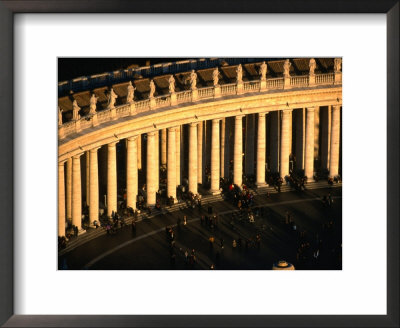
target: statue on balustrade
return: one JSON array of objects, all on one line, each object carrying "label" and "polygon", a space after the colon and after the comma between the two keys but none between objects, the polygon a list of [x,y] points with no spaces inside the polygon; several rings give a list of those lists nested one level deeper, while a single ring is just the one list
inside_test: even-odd
[{"label": "statue on balustrade", "polygon": [[95,114],[96,112],[98,97],[97,98],[95,94],[92,94],[91,98],[90,99],[90,109],[89,114]]},{"label": "statue on balustrade", "polygon": [[214,86],[218,86],[219,78],[219,71],[217,66],[213,71],[213,84]]},{"label": "statue on balustrade", "polygon": [[155,85],[153,80],[150,80],[149,87],[150,87],[149,98],[153,98],[154,97],[155,89]]},{"label": "statue on balustrade", "polygon": [[114,91],[113,88],[111,88],[109,96],[109,103],[108,108],[114,108],[115,106],[116,99],[118,98],[118,97]]},{"label": "statue on balustrade", "polygon": [[236,70],[237,78],[237,83],[242,83],[243,81],[242,82],[243,73],[242,66],[243,65],[239,64]]},{"label": "statue on balustrade", "polygon": [[267,70],[267,64],[263,61],[260,67],[259,73],[261,77],[261,80],[264,81],[266,80]]},{"label": "statue on balustrade", "polygon": [[290,77],[290,70],[291,64],[288,58],[287,60],[285,60],[283,67],[283,73],[284,77]]},{"label": "statue on balustrade", "polygon": [[310,75],[314,75],[315,74],[316,62],[314,58],[311,58],[309,62],[309,73]]},{"label": "statue on balustrade", "polygon": [[130,81],[128,86],[127,88],[128,92],[127,97],[127,103],[132,103],[134,100],[134,93],[136,89],[137,88],[133,87],[132,82]]},{"label": "statue on balustrade", "polygon": [[63,124],[62,119],[62,110],[59,106],[58,109],[58,125],[61,126]]},{"label": "statue on balustrade", "polygon": [[190,74],[190,79],[191,89],[194,90],[197,88],[197,75],[193,69]]},{"label": "statue on balustrade", "polygon": [[175,80],[173,76],[174,75],[171,75],[168,81],[169,83],[169,91],[170,93],[174,93],[175,91]]},{"label": "statue on balustrade", "polygon": [[81,109],[78,105],[76,100],[74,100],[72,105],[73,107],[73,118],[71,119],[75,120],[79,120],[80,119],[79,110]]},{"label": "statue on balustrade", "polygon": [[334,61],[334,72],[340,72],[341,70],[342,63],[342,59],[340,58],[335,58]]}]

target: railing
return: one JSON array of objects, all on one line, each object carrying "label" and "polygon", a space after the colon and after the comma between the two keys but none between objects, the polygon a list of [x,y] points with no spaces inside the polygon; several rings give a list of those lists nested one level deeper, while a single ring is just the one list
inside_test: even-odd
[{"label": "railing", "polygon": [[190,90],[188,91],[183,91],[176,94],[177,96],[177,100],[178,104],[181,103],[190,102],[192,99],[192,91]]},{"label": "railing", "polygon": [[111,118],[111,111],[108,109],[101,111],[97,113],[97,119],[99,124],[109,121]]},{"label": "railing", "polygon": [[235,84],[224,84],[226,85],[221,85],[221,94],[224,95],[235,95],[237,92],[237,85]]},{"label": "railing", "polygon": [[116,108],[116,115],[118,118],[123,117],[129,116],[130,114],[130,104],[126,104]]},{"label": "railing", "polygon": [[267,82],[267,89],[283,89],[284,83],[284,78],[274,78],[272,79],[268,79]]},{"label": "railing", "polygon": [[214,96],[214,87],[208,87],[204,88],[198,89],[198,95],[200,99],[213,98]]},{"label": "railing", "polygon": [[[267,79],[263,85],[260,81],[248,81],[243,83],[243,88],[238,90],[238,84],[235,83],[222,85],[215,87],[214,86],[197,89],[197,99],[193,97],[193,90],[187,90],[176,93],[176,103],[195,102],[196,100],[211,99],[222,96],[231,95],[236,95],[239,93],[247,93],[272,90],[277,89],[290,89],[302,87],[309,87],[309,76],[294,76],[287,78],[280,77],[278,78]],[[135,110],[131,115],[131,104],[124,104],[113,109],[107,109],[97,112],[97,125],[102,123],[143,112],[153,109],[171,106],[171,93],[153,98],[134,102]],[[76,121],[70,121],[63,124],[60,128],[60,138],[64,137],[89,128],[93,126],[92,113]],[[315,85],[335,85],[335,77],[335,73],[328,73],[326,74],[319,74],[315,75]],[[216,88],[220,88],[220,93],[216,93]],[[340,75],[338,80],[340,84]],[[157,69],[161,69],[159,66]]]},{"label": "railing", "polygon": [[167,96],[160,96],[156,98],[155,99],[156,107],[159,108],[166,107],[171,105],[171,100],[170,95],[165,95]]},{"label": "railing", "polygon": [[309,77],[307,76],[295,76],[290,78],[290,85],[293,86],[301,87],[302,86],[308,86],[309,81]]},{"label": "railing", "polygon": [[69,121],[71,122],[64,123],[62,126],[63,130],[64,128],[64,133],[65,135],[69,135],[74,133],[76,132],[75,121]]},{"label": "railing", "polygon": [[136,102],[135,103],[135,107],[137,112],[142,112],[147,110],[150,109],[150,100],[148,99],[140,101]]},{"label": "railing", "polygon": [[335,74],[333,73],[328,73],[326,74],[317,74],[315,77],[315,83],[318,84],[333,84],[335,80]]},{"label": "railing", "polygon": [[260,81],[251,81],[247,82],[244,82],[244,91],[251,92],[255,92],[260,90],[261,86]]}]

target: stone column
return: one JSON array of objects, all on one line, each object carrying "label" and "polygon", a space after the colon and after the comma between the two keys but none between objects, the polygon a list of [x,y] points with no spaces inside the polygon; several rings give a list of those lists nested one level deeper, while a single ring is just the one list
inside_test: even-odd
[{"label": "stone column", "polygon": [[318,106],[316,106],[314,110],[314,123],[315,127],[314,132],[314,156],[316,159],[320,159],[319,141],[320,129],[320,114],[319,116],[320,111],[320,107]]},{"label": "stone column", "polygon": [[166,129],[162,129],[161,132],[161,164],[164,168],[167,164],[167,131]]},{"label": "stone column", "polygon": [[289,161],[290,149],[289,145],[290,141],[290,122],[292,110],[288,109],[289,110],[282,110],[282,126],[281,130],[280,165],[280,176],[283,178],[288,175],[289,175]]},{"label": "stone column", "polygon": [[137,142],[138,136],[134,136],[127,139],[127,174],[126,172],[127,178],[127,206],[133,208],[131,209],[136,209],[136,200],[138,192],[138,171],[137,162],[138,164],[137,155],[138,154],[137,147]]},{"label": "stone column", "polygon": [[235,124],[234,147],[234,155],[233,182],[240,187],[242,186],[242,173],[243,161],[242,130],[242,119],[245,115],[239,115],[235,117]]},{"label": "stone column", "polygon": [[67,221],[71,222],[72,218],[72,158],[68,158],[67,160],[66,169],[66,215]]},{"label": "stone column", "polygon": [[313,181],[314,165],[314,132],[315,128],[314,121],[314,107],[308,107],[306,115],[306,125],[305,148],[305,175],[308,179],[308,181]]},{"label": "stone column", "polygon": [[189,161],[188,165],[189,179],[189,191],[193,193],[193,194],[197,194],[198,192],[197,188],[198,184],[198,180],[197,176],[198,172],[197,163],[197,146],[198,142],[197,137],[197,123],[190,123],[189,128]]},{"label": "stone column", "polygon": [[212,134],[211,157],[211,194],[215,195],[220,193],[220,142],[219,119],[212,119]]},{"label": "stone column", "polygon": [[80,158],[81,154],[73,156],[72,162],[72,224],[79,228],[77,230],[82,230],[82,201],[81,178],[81,167]]},{"label": "stone column", "polygon": [[181,157],[180,159],[181,153],[181,141],[180,143],[181,135],[181,126],[177,126],[175,132],[175,140],[176,144],[175,148],[176,156],[176,184],[177,186],[181,184],[181,167],[180,162],[181,164]]},{"label": "stone column", "polygon": [[141,170],[142,168],[142,136],[140,135],[138,135],[137,140],[137,166],[138,170]]},{"label": "stone column", "polygon": [[220,152],[220,174],[223,179],[225,176],[225,135],[226,131],[225,118],[222,118],[221,123],[221,133]]},{"label": "stone column", "polygon": [[270,131],[270,155],[271,161],[270,166],[271,172],[275,173],[279,172],[279,165],[280,153],[279,149],[280,139],[280,111],[273,111],[270,115],[270,122],[271,126]]},{"label": "stone column", "polygon": [[90,165],[89,170],[89,189],[90,187],[89,196],[89,213],[90,225],[93,225],[94,221],[99,219],[99,186],[98,163],[98,148],[94,148],[89,151],[90,160],[89,158]]},{"label": "stone column", "polygon": [[256,183],[257,187],[263,187],[267,186],[265,180],[266,146],[266,116],[265,118],[266,113],[258,113],[258,122],[257,145],[257,168]]},{"label": "stone column", "polygon": [[198,184],[202,184],[203,182],[203,174],[202,170],[203,166],[202,162],[203,160],[203,123],[202,121],[198,123],[197,128],[197,168],[198,172],[197,174]]},{"label": "stone column", "polygon": [[168,129],[168,141],[167,172],[167,196],[170,197],[172,196],[176,202],[176,186],[177,188],[176,179],[176,127],[172,127]]},{"label": "stone column", "polygon": [[246,116],[246,117],[245,144],[245,174],[253,176],[254,174],[254,149],[255,127],[255,115],[251,114],[250,114]]},{"label": "stone column", "polygon": [[155,189],[157,193],[159,189],[159,183],[160,165],[160,149],[159,145],[160,141],[159,131],[157,130],[155,133],[155,160],[156,164],[155,171]]},{"label": "stone column", "polygon": [[107,170],[107,216],[111,218],[112,212],[117,213],[117,178],[116,155],[116,142],[108,143]]},{"label": "stone column", "polygon": [[156,202],[156,191],[157,193],[156,178],[157,178],[156,173],[157,164],[156,161],[156,151],[155,153],[156,144],[156,131],[147,133],[147,164],[146,179],[147,201],[147,206],[154,206]]},{"label": "stone column", "polygon": [[65,210],[65,194],[64,169],[64,165],[65,161],[58,163],[58,236],[61,237],[65,236],[66,223]]},{"label": "stone column", "polygon": [[330,153],[329,176],[333,177],[339,174],[339,157],[340,135],[340,105],[336,105],[331,107],[331,132]]},{"label": "stone column", "polygon": [[295,119],[296,117],[296,151],[295,149],[296,155],[296,169],[299,170],[303,170],[304,168],[304,159],[305,137],[305,110],[306,109],[302,108],[295,111],[296,114]]},{"label": "stone column", "polygon": [[86,181],[85,185],[86,189],[86,205],[89,206],[90,194],[90,186],[89,188],[90,182],[89,176],[90,172],[90,152],[88,151],[87,150],[85,154],[86,164]]},{"label": "stone column", "polygon": [[325,107],[320,109],[321,115],[321,130],[322,128],[321,135],[321,168],[329,170],[329,159],[330,145],[331,123],[331,110],[330,106]]}]

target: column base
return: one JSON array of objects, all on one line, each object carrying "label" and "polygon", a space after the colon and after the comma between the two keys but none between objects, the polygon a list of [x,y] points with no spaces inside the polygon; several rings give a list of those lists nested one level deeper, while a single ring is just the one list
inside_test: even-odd
[{"label": "column base", "polygon": [[310,183],[311,183],[315,182],[315,179],[313,178],[307,178],[307,184]]},{"label": "column base", "polygon": [[86,233],[86,230],[82,229],[81,228],[78,232],[78,236],[83,234]]},{"label": "column base", "polygon": [[221,190],[211,190],[210,189],[209,194],[213,195],[217,195],[221,194]]},{"label": "column base", "polygon": [[270,186],[266,183],[264,182],[258,183],[257,181],[256,186],[258,188],[263,188],[268,187]]}]

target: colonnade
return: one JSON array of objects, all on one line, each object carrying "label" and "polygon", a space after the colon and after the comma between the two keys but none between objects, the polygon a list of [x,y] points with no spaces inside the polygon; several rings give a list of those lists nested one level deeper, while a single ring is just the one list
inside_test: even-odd
[{"label": "colonnade", "polygon": [[[244,157],[247,172],[255,172],[255,182],[258,187],[266,187],[266,168],[273,172],[278,172],[283,179],[289,174],[291,153],[296,152],[298,168],[302,169],[310,182],[314,175],[316,117],[319,107],[310,107],[296,110],[296,124],[292,126],[293,118],[293,109],[285,109],[274,112],[267,111],[248,115],[238,115],[233,118],[211,119],[211,129],[206,131],[207,127],[206,121],[199,121],[188,123],[188,133],[184,134],[183,126],[179,125],[146,133],[146,177],[145,189],[147,196],[147,206],[156,205],[156,194],[159,189],[160,166],[166,167],[167,175],[166,192],[168,197],[177,198],[177,186],[182,184],[183,178],[181,161],[184,155],[182,144],[187,142],[188,150],[185,159],[187,166],[188,191],[197,194],[199,185],[203,184],[205,155],[209,158],[210,166],[209,194],[220,194],[220,177],[231,179],[234,184],[242,186]],[[81,156],[86,152],[82,152],[58,164],[58,198],[59,236],[64,236],[67,219],[81,231],[82,225],[82,195]],[[330,178],[339,174],[340,128],[340,106],[332,105],[324,109],[324,124],[322,131],[321,153]],[[142,137],[137,134],[126,139],[126,200],[127,206],[135,209],[139,185],[138,173],[142,168]],[[87,160],[86,195],[88,201],[90,225],[99,218],[99,178],[98,147],[86,151]],[[105,199],[108,217],[117,211],[117,162],[116,145],[119,140],[106,145],[107,149],[107,194]],[[211,140],[209,149],[204,142],[206,133]],[[243,118],[254,121],[243,125]],[[295,138],[297,144],[292,147],[292,139]],[[242,135],[244,130],[252,136]],[[183,140],[183,135],[188,136],[188,140]],[[229,163],[234,163],[231,171]]]}]

